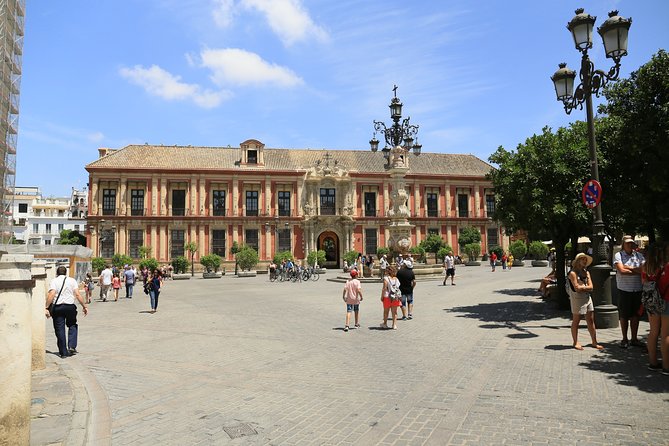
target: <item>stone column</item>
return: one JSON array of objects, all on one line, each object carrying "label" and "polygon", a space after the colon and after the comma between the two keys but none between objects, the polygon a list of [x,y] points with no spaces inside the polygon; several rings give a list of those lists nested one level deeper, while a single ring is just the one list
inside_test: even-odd
[{"label": "stone column", "polygon": [[414,210],[413,215],[415,216],[419,216],[420,214],[420,184],[415,182],[414,183]]},{"label": "stone column", "polygon": [[128,200],[126,196],[127,188],[127,179],[122,175],[120,179],[119,194],[120,195],[119,199],[119,203],[120,215],[127,215],[127,211],[126,206]]},{"label": "stone column", "polygon": [[296,199],[295,216],[303,216],[302,208],[303,206],[302,202],[302,198],[303,190],[305,186],[305,182],[303,177],[299,177],[296,188]]},{"label": "stone column", "polygon": [[[272,212],[271,203],[272,193],[271,184],[271,180],[269,177],[265,177],[265,211],[269,217],[271,214],[278,215],[278,211],[274,212]],[[268,254],[269,256],[269,252],[268,250]]]},{"label": "stone column", "polygon": [[46,297],[48,284],[46,282],[47,276],[45,260],[35,260],[31,266],[31,271],[32,279],[36,281],[32,294],[32,370],[39,370],[45,368],[45,317],[44,311],[46,302]]},{"label": "stone column", "polygon": [[1,442],[8,445],[28,445],[30,441],[31,376],[31,337],[32,321],[31,296],[34,283],[31,276],[32,255],[20,254],[3,254],[0,260],[0,365],[0,428]]},{"label": "stone column", "polygon": [[89,215],[98,215],[98,205],[99,201],[98,192],[98,185],[97,180],[94,180],[91,185],[91,198],[89,204],[90,209],[89,210]]},{"label": "stone column", "polygon": [[[446,203],[445,207],[446,215],[447,218],[451,217],[451,191],[450,187],[447,183],[445,186],[445,191]],[[449,238],[450,240],[450,235]]]},{"label": "stone column", "polygon": [[205,207],[207,192],[205,187],[206,183],[206,179],[204,175],[201,174],[199,178],[199,215],[203,216],[207,215],[205,211]]},{"label": "stone column", "polygon": [[159,206],[160,201],[158,195],[158,191],[157,187],[158,179],[156,175],[151,176],[151,215],[156,217],[160,211],[160,204]]},{"label": "stone column", "polygon": [[474,207],[474,217],[477,218],[480,216],[480,195],[479,186],[475,185],[474,188],[474,202],[475,200]]},{"label": "stone column", "polygon": [[238,176],[234,175],[232,180],[232,184],[233,188],[232,189],[232,216],[240,216],[238,204],[239,202],[239,185]]}]

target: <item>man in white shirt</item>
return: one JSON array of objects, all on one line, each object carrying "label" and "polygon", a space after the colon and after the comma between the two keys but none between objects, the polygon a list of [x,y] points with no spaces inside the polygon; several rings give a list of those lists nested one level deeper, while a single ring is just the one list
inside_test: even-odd
[{"label": "man in white shirt", "polygon": [[[65,266],[59,266],[57,269],[57,277],[50,282],[46,303],[45,314],[47,318],[52,317],[60,357],[63,358],[76,354],[76,350],[78,337],[77,311],[75,303],[75,299],[82,305],[84,315],[88,315],[88,308],[78,289],[78,284],[75,279],[67,276],[67,270]],[[49,308],[52,302],[55,302],[53,314],[49,313]],[[66,325],[68,329],[66,337]]]},{"label": "man in white shirt", "polygon": [[[619,297],[618,302],[619,319],[623,338],[619,346],[626,349],[629,345],[643,347],[644,344],[639,340],[637,336],[639,324],[639,311],[641,304],[642,285],[641,276],[641,268],[645,261],[644,256],[634,250],[635,245],[634,240],[631,236],[623,236],[622,250],[615,254],[613,263],[616,270],[616,282]],[[630,328],[631,339],[628,340],[628,325]]]},{"label": "man in white shirt", "polygon": [[448,252],[444,259],[444,272],[445,276],[443,282],[443,286],[446,286],[446,282],[449,277],[451,278],[451,285],[455,285],[454,281],[455,273],[455,260],[453,256],[452,252]]},{"label": "man in white shirt", "polygon": [[113,273],[109,265],[106,265],[105,269],[101,273],[99,277],[100,292],[100,296],[103,302],[106,302],[108,295],[112,283]]}]

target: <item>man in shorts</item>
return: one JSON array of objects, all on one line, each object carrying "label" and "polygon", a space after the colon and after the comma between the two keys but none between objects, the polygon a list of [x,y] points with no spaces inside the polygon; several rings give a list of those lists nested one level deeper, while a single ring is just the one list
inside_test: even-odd
[{"label": "man in shorts", "polygon": [[451,278],[451,285],[455,285],[454,281],[455,273],[455,260],[453,256],[453,253],[449,251],[444,259],[444,263],[445,277],[443,282],[443,286],[446,286],[446,282],[449,277]]},{"label": "man in shorts", "polygon": [[[639,311],[641,304],[642,285],[641,276],[641,268],[645,261],[644,256],[634,250],[635,245],[634,240],[631,236],[623,236],[622,250],[615,254],[613,263],[616,270],[616,283],[619,294],[618,304],[619,318],[623,338],[620,344],[620,348],[627,348],[629,345],[641,347],[644,345],[637,337],[639,322]],[[628,325],[630,328],[631,339],[628,339]]]},{"label": "man in shorts", "polygon": [[415,286],[415,275],[413,271],[413,263],[407,258],[402,265],[396,276],[400,283],[401,301],[402,320],[412,319],[413,303],[413,290]]}]

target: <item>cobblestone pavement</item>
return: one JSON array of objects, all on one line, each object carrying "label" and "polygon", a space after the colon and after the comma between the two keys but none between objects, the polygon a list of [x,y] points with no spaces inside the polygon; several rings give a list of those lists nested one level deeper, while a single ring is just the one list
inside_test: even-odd
[{"label": "cobblestone pavement", "polygon": [[[605,351],[571,349],[568,314],[553,310],[535,293],[539,279],[548,269],[527,267],[492,273],[486,267],[460,267],[456,286],[442,286],[440,281],[422,281],[416,286],[414,320],[398,322],[399,330],[381,330],[380,284],[364,284],[360,328],[343,332],[345,307],[341,299],[342,284],[325,281],[302,283],[270,283],[265,275],[252,278],[193,279],[165,284],[157,314],[148,313],[149,301],[139,288],[133,299],[92,303],[90,316],[80,319],[79,355],[63,360],[48,354],[49,370],[34,374],[33,415],[49,416],[48,406],[64,412],[72,408],[72,428],[57,435],[44,418],[34,418],[32,444],[195,445],[298,445],[619,444],[669,444],[669,377],[646,370],[646,357],[641,348],[619,349],[620,329],[598,330]],[[83,414],[74,409],[88,408],[85,435],[79,430]],[[55,338],[48,328],[47,349],[55,349]],[[585,345],[589,340],[583,321],[579,337]],[[55,404],[55,395],[69,395],[71,400]],[[639,331],[645,339],[649,325],[643,321]]]}]

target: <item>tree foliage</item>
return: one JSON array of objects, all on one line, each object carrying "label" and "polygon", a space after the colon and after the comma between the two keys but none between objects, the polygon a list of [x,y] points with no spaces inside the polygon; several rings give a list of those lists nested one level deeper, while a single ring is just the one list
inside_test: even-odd
[{"label": "tree foliage", "polygon": [[599,107],[599,113],[608,115],[598,123],[597,134],[598,145],[603,155],[600,171],[604,193],[603,209],[605,222],[610,232],[645,233],[653,240],[656,232],[665,239],[669,237],[669,209],[664,198],[669,190],[669,176],[666,171],[669,164],[669,55],[665,50],[660,50],[648,62],[632,73],[629,77],[607,87],[604,92],[607,102]]},{"label": "tree foliage", "polygon": [[516,240],[509,245],[509,250],[515,259],[522,260],[527,252],[527,248],[526,243],[522,240]]},{"label": "tree foliage", "polygon": [[549,250],[547,246],[543,243],[539,241],[533,241],[529,246],[528,253],[536,260],[545,260],[548,254]]},{"label": "tree foliage", "polygon": [[307,257],[307,262],[309,266],[313,266],[315,262],[316,263],[320,266],[324,265],[324,264],[326,260],[326,254],[324,250],[319,250],[315,251],[310,251]]},{"label": "tree foliage", "polygon": [[118,254],[114,254],[114,255],[111,260],[112,265],[119,269],[123,268],[125,266],[123,265],[128,265],[132,264],[132,258],[126,255]]},{"label": "tree foliage", "polygon": [[207,272],[213,272],[211,271],[217,272],[220,267],[222,258],[216,254],[210,254],[201,257],[200,262]]},{"label": "tree foliage", "polygon": [[143,245],[138,248],[138,253],[140,258],[142,259],[146,259],[150,257],[152,251],[152,247],[150,246]]},{"label": "tree foliage", "polygon": [[150,271],[154,271],[158,269],[159,265],[158,261],[154,258],[145,258],[140,261],[139,266],[140,269],[144,269],[145,267]]},{"label": "tree foliage", "polygon": [[58,244],[63,245],[77,245],[86,246],[86,237],[76,230],[63,229],[60,233]]},{"label": "tree foliage", "polygon": [[171,263],[176,274],[185,273],[189,265],[189,261],[183,256],[178,256],[173,259]]},{"label": "tree foliage", "polygon": [[275,254],[273,258],[273,262],[277,265],[281,264],[283,260],[294,260],[292,253],[289,251],[280,251]]},{"label": "tree foliage", "polygon": [[458,244],[463,247],[469,244],[476,243],[481,243],[481,235],[480,231],[476,228],[472,226],[464,226],[461,231],[458,240]]},{"label": "tree foliage", "polygon": [[259,263],[259,257],[257,251],[253,248],[249,246],[242,246],[236,254],[236,259],[240,268],[243,270],[249,270]]},{"label": "tree foliage", "polygon": [[350,266],[351,265],[357,260],[359,254],[357,250],[352,250],[347,252],[346,252],[343,257],[347,262]]},{"label": "tree foliage", "polygon": [[425,239],[420,242],[419,246],[423,248],[427,252],[435,254],[435,261],[437,261],[437,254],[447,243],[437,234],[429,234]]},{"label": "tree foliage", "polygon": [[106,262],[104,258],[100,257],[94,257],[91,259],[91,263],[93,271],[95,271],[99,274],[105,268],[106,264]]}]

